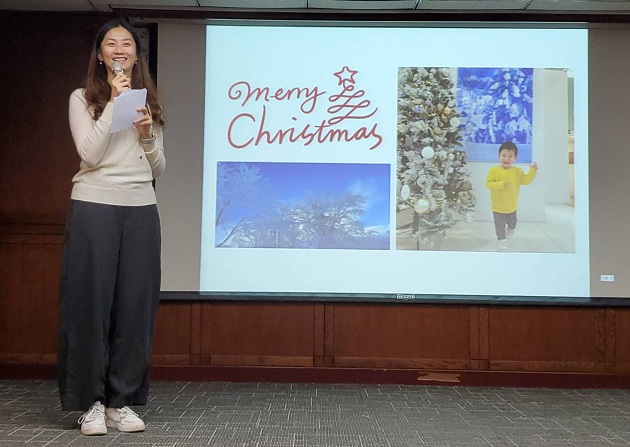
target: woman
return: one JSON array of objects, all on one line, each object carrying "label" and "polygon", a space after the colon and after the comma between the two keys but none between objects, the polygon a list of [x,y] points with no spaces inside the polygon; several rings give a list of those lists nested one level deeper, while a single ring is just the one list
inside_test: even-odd
[{"label": "woman", "polygon": [[[72,134],[80,160],[80,169],[73,179],[72,199],[64,243],[59,318],[58,363],[60,397],[63,410],[84,411],[79,421],[83,435],[107,434],[107,426],[126,432],[144,431],[146,425],[127,405],[146,405],[148,390],[147,374],[150,362],[152,337],[160,290],[160,224],[152,181],[165,170],[162,128],[164,121],[156,89],[143,59],[138,35],[129,24],[116,19],[104,25],[97,34],[89,63],[86,86],[73,92],[70,98],[69,119]],[[147,106],[140,108],[133,126],[110,134],[115,100],[124,90],[147,88]]]}]

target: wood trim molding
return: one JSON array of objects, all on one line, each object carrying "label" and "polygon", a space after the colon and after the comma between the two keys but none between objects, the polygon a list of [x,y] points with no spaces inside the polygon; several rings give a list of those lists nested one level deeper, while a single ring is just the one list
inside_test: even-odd
[{"label": "wood trim molding", "polygon": [[213,366],[276,366],[299,367],[313,367],[313,357],[287,356],[240,355],[210,355],[210,364]]},{"label": "wood trim molding", "polygon": [[596,370],[596,363],[588,362],[567,362],[545,361],[518,361],[490,360],[490,370],[496,371],[537,372],[556,372],[589,373],[601,372]]},{"label": "wood trim molding", "polygon": [[[345,383],[368,384],[428,385],[456,386],[541,387],[551,388],[630,389],[630,375],[626,374],[535,373],[527,372],[459,371],[432,371],[408,369],[332,368],[286,367],[176,366],[152,366],[150,374],[153,381],[194,381],[259,382],[292,383]],[[56,380],[56,369],[54,365],[32,364],[12,364],[0,363],[0,379],[25,380]]]},{"label": "wood trim molding", "polygon": [[394,368],[422,369],[423,370],[454,370],[471,369],[470,359],[424,359],[402,358],[377,358],[355,357],[335,357],[335,367],[376,368],[383,368],[387,369]]}]

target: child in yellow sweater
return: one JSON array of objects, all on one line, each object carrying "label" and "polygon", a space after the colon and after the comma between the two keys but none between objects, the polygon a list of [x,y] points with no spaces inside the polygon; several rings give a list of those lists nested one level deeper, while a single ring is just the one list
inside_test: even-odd
[{"label": "child in yellow sweater", "polygon": [[491,200],[491,207],[493,212],[496,235],[498,240],[498,251],[508,251],[507,239],[513,235],[516,229],[517,219],[516,215],[520,185],[529,185],[534,179],[537,173],[538,165],[533,161],[527,174],[522,169],[513,166],[518,154],[518,147],[513,142],[504,142],[499,148],[499,165],[491,168],[488,172],[486,180],[486,186],[490,190]]}]

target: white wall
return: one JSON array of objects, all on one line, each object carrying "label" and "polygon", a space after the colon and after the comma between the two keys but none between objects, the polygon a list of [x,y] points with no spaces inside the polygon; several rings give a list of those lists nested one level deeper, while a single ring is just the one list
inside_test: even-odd
[{"label": "white wall", "polygon": [[162,95],[167,123],[164,136],[167,165],[166,172],[155,182],[163,234],[162,249],[162,290],[197,291],[199,282],[199,262],[200,256],[202,170],[203,160],[205,61],[205,25],[168,23],[159,25],[158,60],[158,89]]}]

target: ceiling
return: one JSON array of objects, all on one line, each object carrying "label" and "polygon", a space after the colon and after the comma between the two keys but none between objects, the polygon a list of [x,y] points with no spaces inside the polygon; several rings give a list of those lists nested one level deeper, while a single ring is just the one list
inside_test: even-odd
[{"label": "ceiling", "polygon": [[223,11],[276,12],[282,11],[303,12],[343,13],[364,11],[369,12],[432,14],[449,13],[483,15],[501,13],[513,15],[557,16],[564,15],[591,17],[630,17],[630,0],[112,0],[0,0],[0,10],[27,11],[84,12],[111,12],[123,15],[134,15],[140,12],[145,16],[162,17],[173,17],[184,13],[191,17]]}]

